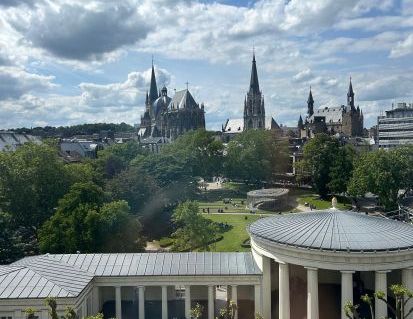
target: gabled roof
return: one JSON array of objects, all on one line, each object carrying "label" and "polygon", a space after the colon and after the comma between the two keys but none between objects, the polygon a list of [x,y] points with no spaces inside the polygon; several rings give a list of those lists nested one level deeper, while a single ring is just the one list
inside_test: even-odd
[{"label": "gabled roof", "polygon": [[200,252],[191,252],[189,253],[146,253],[94,254],[61,254],[53,255],[49,254],[24,258],[10,265],[0,266],[0,299],[16,299],[56,297],[77,297],[87,286],[94,277],[145,276],[196,276],[235,275],[239,276],[246,275],[261,275],[261,271],[256,264],[251,253],[234,252],[226,253]]},{"label": "gabled roof", "polygon": [[40,256],[28,257],[7,266],[0,266],[0,299],[29,298],[45,298],[50,296],[59,297],[77,297],[93,278],[93,274],[51,258],[49,254]]},{"label": "gabled roof", "polygon": [[173,109],[191,108],[195,108],[199,106],[198,105],[195,101],[189,90],[185,89],[186,90],[177,91],[171,101],[170,106]]}]

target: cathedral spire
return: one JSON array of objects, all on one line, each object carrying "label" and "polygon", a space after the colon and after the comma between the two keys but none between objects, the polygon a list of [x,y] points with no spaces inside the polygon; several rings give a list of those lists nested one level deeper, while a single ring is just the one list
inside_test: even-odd
[{"label": "cathedral spire", "polygon": [[303,121],[301,114],[300,115],[298,122],[298,127],[300,130],[304,128]]},{"label": "cathedral spire", "polygon": [[250,93],[258,93],[260,92],[259,87],[258,75],[257,70],[255,56],[255,49],[253,53],[252,67],[251,71],[250,88]]},{"label": "cathedral spire", "polygon": [[151,80],[150,87],[149,96],[150,104],[158,98],[158,91],[156,81],[155,73],[154,69],[153,58],[152,60],[152,65]]},{"label": "cathedral spire", "polygon": [[351,107],[352,108],[354,108],[354,93],[352,85],[352,80],[350,76],[349,89],[348,87],[347,100],[347,105]]},{"label": "cathedral spire", "polygon": [[313,115],[314,111],[314,100],[312,94],[311,85],[310,88],[308,99],[307,101],[308,111],[308,115],[309,117]]}]

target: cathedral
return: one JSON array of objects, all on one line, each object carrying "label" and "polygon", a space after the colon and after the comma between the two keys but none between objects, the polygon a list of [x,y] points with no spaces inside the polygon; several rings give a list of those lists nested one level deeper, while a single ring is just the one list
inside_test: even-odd
[{"label": "cathedral", "polygon": [[222,127],[222,131],[224,136],[224,140],[228,141],[237,134],[250,129],[265,129],[277,131],[282,130],[273,117],[266,117],[265,113],[264,96],[260,90],[256,63],[255,52],[253,55],[249,89],[244,99],[244,111],[243,119],[228,119]]},{"label": "cathedral", "polygon": [[168,92],[165,86],[158,92],[154,67],[152,63],[150,88],[146,95],[145,107],[145,111],[141,119],[138,134],[141,139],[152,138],[165,138],[169,140],[173,140],[180,135],[188,131],[202,128],[205,129],[205,118],[204,105],[196,103],[188,88],[180,91],[176,91],[172,98],[168,96]]},{"label": "cathedral", "polygon": [[355,107],[353,86],[350,77],[350,81],[347,96],[347,105],[342,105],[338,107],[327,107],[318,109],[314,109],[314,101],[311,89],[310,90],[307,102],[307,115],[304,121],[300,114],[298,122],[298,128],[300,133],[300,137],[305,138],[310,138],[319,133],[327,133],[332,135],[338,133],[350,137],[359,137],[363,135],[363,114],[359,106]]}]

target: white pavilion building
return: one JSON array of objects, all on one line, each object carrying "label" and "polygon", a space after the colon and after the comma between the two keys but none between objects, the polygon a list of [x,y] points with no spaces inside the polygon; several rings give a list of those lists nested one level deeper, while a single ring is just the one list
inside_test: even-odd
[{"label": "white pavilion building", "polygon": [[[82,254],[44,255],[28,257],[9,265],[0,266],[0,319],[25,319],[24,309],[31,307],[37,309],[38,319],[50,318],[43,300],[49,296],[57,297],[58,311],[62,314],[67,306],[73,307],[81,318],[101,312],[108,318],[129,319],[155,319],[190,318],[190,310],[197,302],[204,305],[204,318],[213,319],[226,300],[232,300],[238,304],[237,319],[253,319],[256,312],[263,315],[264,319],[344,319],[343,306],[348,300],[358,304],[360,295],[378,290],[387,291],[387,287],[395,283],[401,283],[413,290],[413,226],[401,222],[354,212],[332,209],[305,213],[279,215],[258,220],[248,228],[251,239],[251,253],[219,253],[203,252],[181,253],[105,254]],[[387,317],[387,306],[379,300],[375,306],[376,318]]]}]

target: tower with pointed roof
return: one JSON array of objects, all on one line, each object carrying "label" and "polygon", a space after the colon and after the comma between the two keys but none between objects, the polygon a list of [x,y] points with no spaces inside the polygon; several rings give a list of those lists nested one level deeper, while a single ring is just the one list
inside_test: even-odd
[{"label": "tower with pointed roof", "polygon": [[260,90],[255,55],[255,51],[253,54],[251,73],[249,90],[245,98],[244,103],[244,130],[253,129],[265,129],[265,112],[264,99],[261,91]]},{"label": "tower with pointed roof", "polygon": [[309,97],[308,95],[307,106],[307,111],[308,117],[311,117],[314,113],[314,100],[313,98],[311,86],[310,85]]},{"label": "tower with pointed roof", "polygon": [[354,93],[352,83],[351,77],[350,76],[349,86],[347,96],[347,106],[353,109],[355,108],[354,101]]},{"label": "tower with pointed roof", "polygon": [[351,76],[350,79],[347,94],[347,105],[343,105],[336,107],[327,107],[316,109],[314,109],[314,102],[311,87],[307,101],[307,116],[304,123],[301,118],[298,123],[298,127],[302,132],[301,137],[312,137],[317,133],[340,134],[350,137],[363,136],[363,114],[359,106],[355,107],[355,96]]},{"label": "tower with pointed roof", "polygon": [[154,66],[152,61],[151,78],[149,92],[146,93],[145,106],[145,112],[141,118],[141,122],[138,134],[141,139],[146,139],[150,140],[164,138],[173,140],[180,135],[188,131],[200,128],[205,128],[204,106],[197,104],[188,89],[175,92],[175,96],[172,98],[168,96],[168,92],[165,86],[159,91],[157,86]]}]

